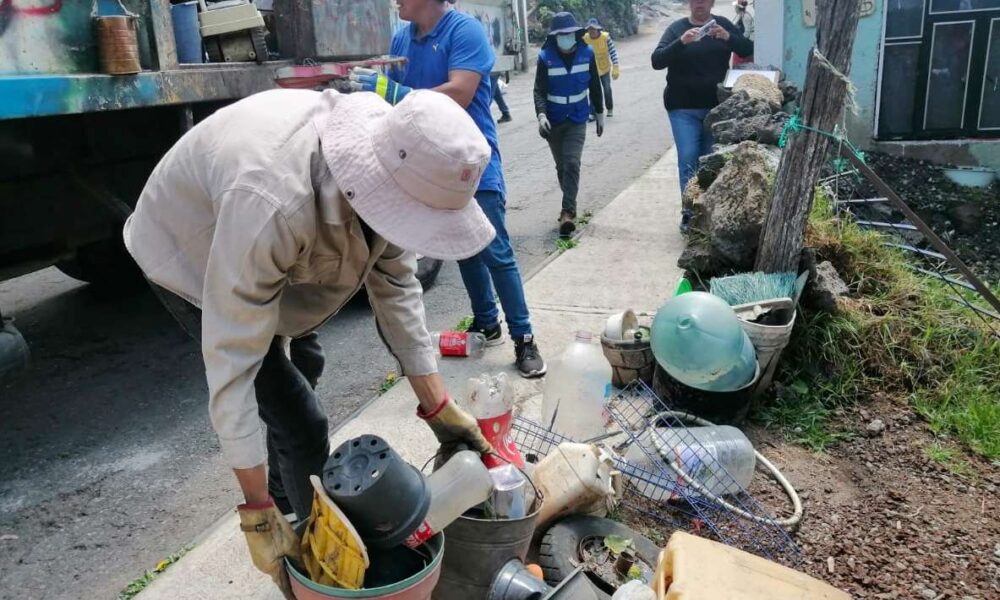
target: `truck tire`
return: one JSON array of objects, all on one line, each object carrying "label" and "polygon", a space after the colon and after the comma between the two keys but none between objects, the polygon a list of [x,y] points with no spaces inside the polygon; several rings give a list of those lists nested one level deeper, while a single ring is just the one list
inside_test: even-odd
[{"label": "truck tire", "polygon": [[[632,540],[638,558],[655,569],[658,559],[660,549],[654,542],[623,524],[608,519],[585,516],[572,516],[559,521],[546,531],[541,541],[538,557],[538,562],[543,571],[545,581],[550,585],[556,585],[575,570],[582,559],[581,547],[584,542],[596,538],[602,539],[610,535],[620,536]],[[611,595],[614,591],[607,582],[603,582],[596,577],[590,577],[595,588]]]},{"label": "truck tire", "polygon": [[87,245],[77,249],[74,256],[56,263],[56,267],[65,274],[71,277],[94,285],[100,288],[119,292],[139,290],[143,287],[144,279],[139,269],[125,248],[122,239],[112,238]]},{"label": "truck tire", "polygon": [[416,276],[425,291],[431,288],[434,284],[443,265],[443,261],[441,260],[422,256],[418,256],[418,266]]},{"label": "truck tire", "polygon": [[30,357],[30,351],[23,337],[18,330],[14,327],[12,319],[5,319],[0,315],[0,382],[6,381],[14,375],[28,366]]},{"label": "truck tire", "polygon": [[267,29],[263,28],[256,28],[251,31],[251,42],[253,49],[255,62],[260,64],[269,60],[269,51],[266,43]]}]

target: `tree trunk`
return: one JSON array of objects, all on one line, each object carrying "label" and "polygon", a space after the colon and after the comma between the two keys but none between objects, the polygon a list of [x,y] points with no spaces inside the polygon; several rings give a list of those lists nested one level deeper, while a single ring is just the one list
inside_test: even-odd
[{"label": "tree trunk", "polygon": [[[805,228],[812,205],[814,189],[832,142],[829,137],[809,130],[801,130],[790,135],[782,156],[777,175],[771,204],[763,232],[755,266],[757,271],[772,272],[798,271]],[[848,94],[848,82],[844,77],[849,74],[852,51],[859,18],[860,0],[817,0],[817,49],[830,65],[814,52],[810,53],[801,104],[802,125],[831,133],[842,116]]]}]

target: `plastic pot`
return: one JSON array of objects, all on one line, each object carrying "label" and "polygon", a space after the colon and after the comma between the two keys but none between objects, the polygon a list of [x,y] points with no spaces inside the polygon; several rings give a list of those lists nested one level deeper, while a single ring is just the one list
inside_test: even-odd
[{"label": "plastic pot", "polygon": [[415,467],[405,462],[380,436],[364,435],[341,444],[328,459],[323,472],[323,486],[329,496],[344,512],[368,547],[376,548],[391,548],[400,544],[422,523],[428,512],[431,498],[430,491],[422,474]]},{"label": "plastic pot", "polygon": [[761,375],[759,365],[754,378],[746,387],[730,392],[709,392],[687,386],[670,376],[658,363],[654,371],[652,389],[662,401],[661,410],[678,410],[687,412],[703,418],[716,424],[738,425],[744,421],[750,409],[756,384]]}]

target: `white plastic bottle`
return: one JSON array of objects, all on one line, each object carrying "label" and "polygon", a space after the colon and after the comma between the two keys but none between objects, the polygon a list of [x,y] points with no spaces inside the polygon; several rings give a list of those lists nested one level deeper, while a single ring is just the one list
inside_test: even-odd
[{"label": "white plastic bottle", "polygon": [[[654,446],[663,461],[670,461],[715,496],[733,495],[746,490],[750,484],[754,474],[756,460],[753,445],[741,430],[731,426],[710,426],[706,427],[672,428],[657,428],[651,440],[648,432],[641,445],[651,451]],[[660,466],[652,466],[642,450],[633,444],[626,453],[626,459],[660,476]],[[702,495],[683,480],[669,472],[670,479],[656,482],[687,489],[686,493],[696,497]],[[678,496],[657,493],[652,499],[661,500]]]},{"label": "white plastic bottle", "polygon": [[448,357],[468,357],[479,358],[484,355],[486,347],[486,339],[483,334],[476,332],[445,331],[432,333],[432,342],[438,349],[441,356]]},{"label": "white plastic bottle", "polygon": [[594,344],[590,333],[581,331],[576,333],[576,339],[555,361],[548,372],[543,390],[542,419],[543,426],[576,441],[583,441],[604,434],[608,419],[604,403],[611,385],[612,369],[598,346]]},{"label": "white plastic bottle", "polygon": [[486,501],[491,495],[494,486],[492,476],[482,461],[478,453],[471,451],[462,451],[455,454],[440,468],[426,479],[431,493],[430,507],[423,523],[403,542],[410,548],[419,546],[441,531],[470,508]]}]

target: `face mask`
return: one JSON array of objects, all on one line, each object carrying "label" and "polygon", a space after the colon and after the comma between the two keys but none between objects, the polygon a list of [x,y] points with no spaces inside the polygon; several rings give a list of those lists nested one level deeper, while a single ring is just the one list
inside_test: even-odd
[{"label": "face mask", "polygon": [[557,44],[559,49],[565,52],[572,50],[576,44],[576,38],[574,34],[561,34],[556,37]]}]

